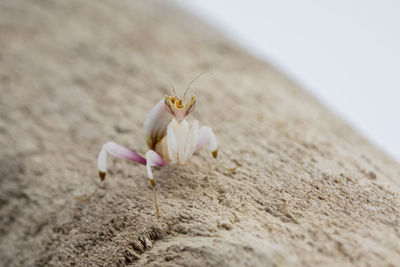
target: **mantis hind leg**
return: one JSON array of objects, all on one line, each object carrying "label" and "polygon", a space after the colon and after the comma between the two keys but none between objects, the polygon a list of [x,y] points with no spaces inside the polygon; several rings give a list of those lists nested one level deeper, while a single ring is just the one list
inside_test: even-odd
[{"label": "mantis hind leg", "polygon": [[107,154],[109,154],[115,157],[125,159],[145,165],[146,165],[146,159],[141,156],[135,152],[132,151],[123,146],[120,145],[113,142],[108,142],[103,145],[98,157],[97,161],[100,179],[103,181],[105,179],[107,167]]},{"label": "mantis hind leg", "polygon": [[198,142],[196,148],[196,150],[200,149],[202,146],[208,143],[208,148],[209,150],[212,154],[214,158],[217,158],[218,152],[218,142],[215,135],[210,127],[206,126],[201,126],[199,132],[199,137]]}]

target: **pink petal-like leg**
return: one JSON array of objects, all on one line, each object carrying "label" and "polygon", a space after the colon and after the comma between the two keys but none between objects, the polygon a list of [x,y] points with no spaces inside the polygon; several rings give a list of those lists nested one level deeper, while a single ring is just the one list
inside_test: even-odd
[{"label": "pink petal-like leg", "polygon": [[197,144],[196,149],[197,150],[204,145],[208,143],[209,150],[212,154],[214,158],[216,158],[218,154],[218,143],[215,135],[210,127],[206,126],[202,126],[199,130],[199,136]]},{"label": "pink petal-like leg", "polygon": [[99,175],[102,181],[104,180],[106,174],[107,166],[107,154],[109,154],[115,157],[125,159],[145,165],[146,165],[146,159],[141,156],[138,154],[122,146],[113,142],[108,142],[103,145],[103,146],[99,154],[97,163],[99,171]]},{"label": "pink petal-like leg", "polygon": [[165,166],[167,163],[165,161],[159,154],[152,150],[149,150],[146,154],[146,166],[149,179],[153,189],[154,200],[156,212],[156,214],[159,214],[159,210],[157,202],[156,189],[156,185],[153,176],[151,168],[155,166],[160,167]]}]

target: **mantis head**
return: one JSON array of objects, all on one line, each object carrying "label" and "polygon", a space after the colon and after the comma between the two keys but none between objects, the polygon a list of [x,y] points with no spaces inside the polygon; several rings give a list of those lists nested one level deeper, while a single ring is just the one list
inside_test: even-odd
[{"label": "mantis head", "polygon": [[181,121],[183,120],[194,110],[196,101],[196,97],[192,95],[190,102],[186,102],[186,97],[184,97],[182,101],[178,96],[170,96],[166,95],[165,98],[165,102],[168,112],[172,114],[177,121]]},{"label": "mantis head", "polygon": [[168,112],[172,114],[177,121],[179,122],[185,119],[194,109],[196,101],[196,97],[192,95],[190,102],[186,102],[186,95],[194,81],[195,81],[200,77],[206,73],[212,74],[208,71],[204,71],[196,76],[189,84],[186,89],[183,98],[183,100],[178,97],[172,84],[171,85],[171,86],[173,90],[174,96],[170,96],[166,95],[165,98],[165,102]]}]

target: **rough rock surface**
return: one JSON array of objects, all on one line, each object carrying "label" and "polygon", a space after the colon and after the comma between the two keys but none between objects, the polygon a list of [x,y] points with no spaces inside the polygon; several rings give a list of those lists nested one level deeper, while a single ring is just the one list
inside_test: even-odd
[{"label": "rough rock surface", "polygon": [[[276,266],[295,265],[322,266],[366,265],[375,266],[395,265],[400,263],[400,166],[381,152],[287,78],[265,63],[251,56],[212,29],[173,6],[150,1],[93,1],[1,0],[0,7],[0,266],[74,265],[201,266]],[[103,183],[97,177],[96,158],[102,144],[111,139],[143,154],[147,151],[142,130],[144,118],[153,105],[167,93],[171,81],[180,93],[194,75],[208,69],[215,75],[201,78],[193,87],[198,99],[198,106],[192,117],[213,128],[220,142],[220,157],[215,161],[204,149],[185,166],[169,166],[155,171],[162,215],[158,217],[154,214],[151,189],[144,166],[110,158],[109,165],[110,173]]]}]

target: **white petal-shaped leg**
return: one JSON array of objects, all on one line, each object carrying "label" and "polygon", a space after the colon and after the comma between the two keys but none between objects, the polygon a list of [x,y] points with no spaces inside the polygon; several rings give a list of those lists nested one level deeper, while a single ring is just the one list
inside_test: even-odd
[{"label": "white petal-shaped leg", "polygon": [[171,120],[171,114],[167,110],[165,103],[165,99],[160,100],[151,110],[147,116],[144,123],[144,131],[147,143],[150,149],[154,149],[156,145],[164,136],[166,132],[167,127]]},{"label": "white petal-shaped leg", "polygon": [[169,159],[172,163],[176,163],[183,164],[190,159],[197,146],[199,135],[199,127],[197,119],[190,124],[185,120],[179,122],[174,119],[168,126],[167,129],[168,155]]},{"label": "white petal-shaped leg", "polygon": [[178,149],[177,138],[175,133],[173,127],[176,123],[176,121],[174,120],[168,125],[167,130],[167,135],[168,153],[169,159],[172,163],[176,163],[178,158]]},{"label": "white petal-shaped leg", "polygon": [[151,167],[158,166],[156,167],[161,167],[166,165],[166,163],[162,157],[159,154],[152,150],[149,150],[146,154],[146,162],[147,160],[146,166],[149,179],[153,189],[154,200],[156,212],[156,214],[159,214],[159,210],[157,202],[156,189],[156,185],[153,176],[152,172]]},{"label": "white petal-shaped leg", "polygon": [[106,174],[107,166],[107,154],[110,154],[115,157],[125,159],[145,165],[147,160],[138,154],[122,146],[113,142],[108,142],[103,145],[101,150],[99,154],[97,162],[99,171],[99,175],[102,181],[104,180]]},{"label": "white petal-shaped leg", "polygon": [[184,163],[189,159],[191,158],[197,147],[198,140],[199,136],[199,124],[197,120],[196,120],[191,124],[186,138],[186,142],[184,145],[184,153],[182,158],[183,162],[181,163]]},{"label": "white petal-shaped leg", "polygon": [[209,150],[212,154],[214,158],[216,158],[218,154],[218,143],[216,137],[213,132],[211,128],[207,126],[201,126],[199,130],[199,136],[197,144],[196,149],[197,150],[201,147],[207,143],[208,143]]}]

